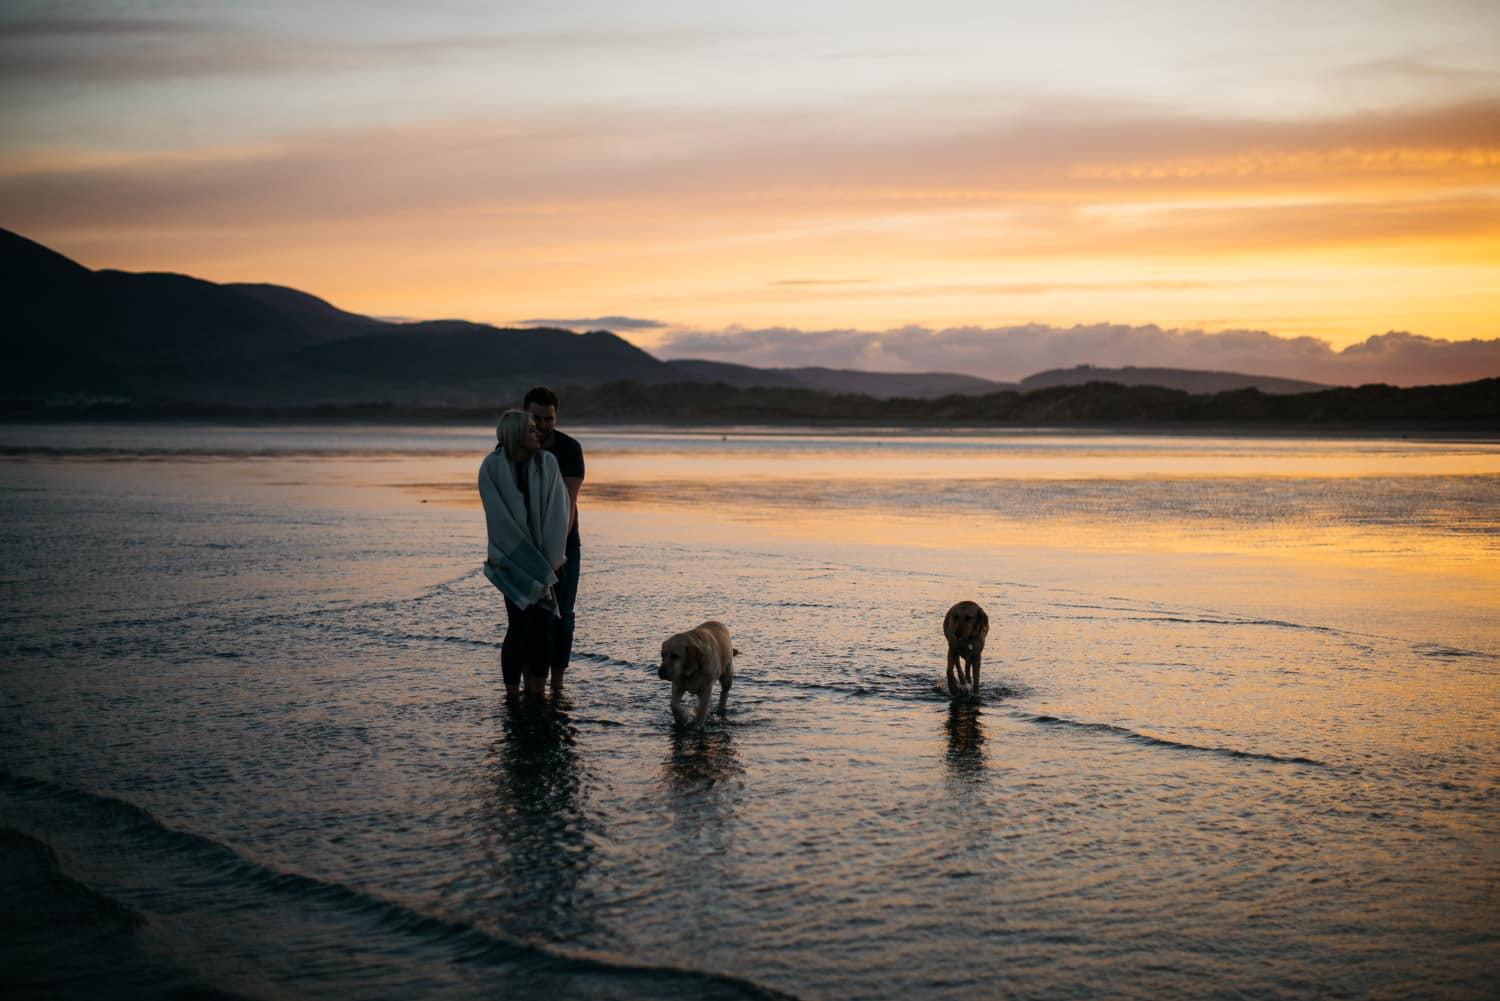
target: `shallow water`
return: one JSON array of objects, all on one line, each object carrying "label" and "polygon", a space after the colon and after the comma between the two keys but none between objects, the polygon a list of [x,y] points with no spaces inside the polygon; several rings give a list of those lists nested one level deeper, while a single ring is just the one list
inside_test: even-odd
[{"label": "shallow water", "polygon": [[[497,694],[503,610],[478,568],[484,540],[472,480],[489,438],[483,430],[103,426],[1,429],[0,811],[11,889],[39,916],[2,947],[17,996],[155,996],[167,988],[251,997],[804,997],[1491,997],[1500,843],[1500,532],[1500,446],[1484,440],[1260,439],[1104,435],[578,429],[589,456],[577,653],[562,700],[510,709]],[[729,716],[699,735],[672,727],[654,661],[663,637],[711,616],[729,623],[740,651]],[[993,620],[981,700],[953,703],[942,690],[941,614],[960,597],[978,598]]]}]

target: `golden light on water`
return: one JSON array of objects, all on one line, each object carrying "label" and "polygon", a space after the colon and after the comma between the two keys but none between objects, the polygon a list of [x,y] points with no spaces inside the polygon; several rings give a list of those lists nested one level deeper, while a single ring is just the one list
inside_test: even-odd
[{"label": "golden light on water", "polygon": [[[1187,589],[1205,606],[1257,608],[1267,616],[1295,618],[1308,607],[1347,626],[1379,631],[1402,621],[1415,633],[1436,617],[1456,644],[1483,650],[1500,647],[1495,611],[1500,605],[1500,502],[1500,449],[1487,439],[1279,438],[955,431],[951,433],[817,432],[741,428],[715,431],[573,428],[588,450],[588,476],[580,503],[585,535],[678,549],[786,547],[837,562],[849,551],[903,572],[942,571],[980,579],[1060,581],[1093,575],[1100,589],[1179,602]],[[383,452],[362,442],[372,434],[350,432],[344,451],[185,456],[144,452],[140,459],[74,459],[133,481],[166,482],[206,495],[221,489],[226,464],[233,463],[236,496],[303,505],[410,510],[430,505],[473,512],[476,538],[480,532],[475,474],[491,435],[414,430],[434,447]],[[432,565],[427,582],[444,579],[452,567]],[[410,590],[422,581],[391,579],[387,584]]]},{"label": "golden light on water", "polygon": [[[1364,629],[1446,608],[1465,620],[1453,629],[1481,648],[1498,640],[1487,620],[1500,605],[1500,524],[1474,524],[1429,498],[1428,484],[1441,477],[1444,491],[1500,499],[1500,449],[1485,440],[1277,439],[1049,434],[939,436],[641,432],[581,434],[589,450],[589,473],[581,503],[584,522],[617,537],[651,539],[686,547],[757,544],[769,540],[837,560],[840,551],[887,550],[892,567],[957,568],[975,575],[1048,579],[1086,567],[1123,593],[1173,596],[1213,579],[1216,587],[1198,597],[1206,605],[1237,602],[1272,615],[1294,616],[1309,602]],[[403,495],[469,507],[478,503],[465,479],[405,485]]]}]

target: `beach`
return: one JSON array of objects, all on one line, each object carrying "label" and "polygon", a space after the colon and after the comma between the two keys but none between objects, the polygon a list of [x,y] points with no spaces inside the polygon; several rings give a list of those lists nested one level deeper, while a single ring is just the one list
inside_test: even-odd
[{"label": "beach", "polygon": [[[500,597],[480,573],[484,534],[473,477],[493,438],[487,428],[168,425],[0,427],[4,590],[0,810],[11,880],[47,906],[6,957],[17,996],[158,996],[162,988],[230,997],[759,997],[838,998],[1489,997],[1496,944],[1500,755],[1500,444],[1491,439],[892,429],[566,427],[588,452],[578,633],[565,695],[544,705],[507,707],[500,691]],[[727,716],[698,733],[674,727],[655,666],[665,636],[712,617],[728,624],[740,653]],[[953,701],[943,689],[943,611],[966,597],[984,604],[992,622],[979,700]]]}]

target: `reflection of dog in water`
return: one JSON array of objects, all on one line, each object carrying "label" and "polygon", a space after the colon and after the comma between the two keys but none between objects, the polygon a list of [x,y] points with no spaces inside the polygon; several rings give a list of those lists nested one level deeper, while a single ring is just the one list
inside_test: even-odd
[{"label": "reflection of dog in water", "polygon": [[701,728],[707,717],[713,686],[717,681],[720,691],[718,711],[722,715],[726,714],[727,696],[733,681],[733,660],[738,651],[734,649],[727,628],[719,622],[709,620],[690,630],[673,635],[661,645],[662,659],[658,674],[660,678],[672,682],[670,709],[678,724],[687,725],[688,718],[680,703],[684,692],[690,692],[697,696],[696,724]]},{"label": "reflection of dog in water", "polygon": [[983,774],[985,763],[985,753],[983,748],[985,737],[980,715],[980,707],[976,702],[955,700],[951,703],[945,727],[948,738],[947,760],[954,773],[960,776],[975,778]]},{"label": "reflection of dog in water", "polygon": [[964,600],[954,604],[945,615],[943,629],[948,644],[947,663],[947,682],[950,695],[956,696],[965,693],[975,696],[979,695],[979,680],[981,660],[989,625],[987,614],[975,601]]},{"label": "reflection of dog in water", "polygon": [[711,730],[673,730],[669,751],[663,762],[665,774],[674,793],[686,795],[696,795],[743,776],[745,770],[738,759],[731,728]]}]

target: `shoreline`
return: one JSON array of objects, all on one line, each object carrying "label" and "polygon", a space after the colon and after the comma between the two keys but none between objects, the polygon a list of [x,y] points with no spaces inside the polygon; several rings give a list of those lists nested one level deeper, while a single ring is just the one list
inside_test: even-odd
[{"label": "shoreline", "polygon": [[[576,430],[597,429],[612,432],[694,431],[752,436],[789,433],[906,437],[938,433],[968,437],[1013,433],[1043,436],[1080,435],[1090,436],[1199,437],[1388,438],[1500,440],[1500,422],[1432,419],[1420,421],[1343,421],[1181,420],[988,422],[931,420],[894,422],[874,419],[811,419],[788,416],[749,419],[711,416],[639,419],[570,414],[569,427]],[[224,411],[198,413],[0,414],[0,427],[122,426],[285,428],[299,427],[362,428],[432,427],[451,428],[488,427],[503,406],[486,413],[411,411],[331,414],[324,410],[273,412]]]},{"label": "shoreline", "polygon": [[[1275,433],[1347,431],[1385,435],[1427,431],[1500,433],[1500,376],[1455,385],[1401,387],[1379,384],[1292,394],[1266,394],[1254,389],[1201,394],[1168,388],[1100,382],[970,396],[876,398],[868,395],[780,389],[742,389],[725,384],[679,383],[660,385],[620,382],[591,386],[561,385],[567,424],[684,427],[792,426],[822,428],[902,428],[1019,430],[1052,429],[1218,434],[1245,429]],[[44,393],[0,398],[0,421],[43,423],[201,421],[275,424],[469,425],[490,423],[510,400],[470,396],[462,403],[436,396],[372,389],[364,399],[285,399],[276,404],[264,398],[182,399],[91,395],[51,396]]]}]

